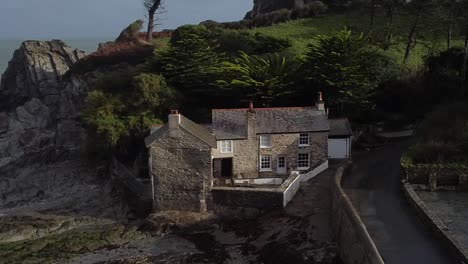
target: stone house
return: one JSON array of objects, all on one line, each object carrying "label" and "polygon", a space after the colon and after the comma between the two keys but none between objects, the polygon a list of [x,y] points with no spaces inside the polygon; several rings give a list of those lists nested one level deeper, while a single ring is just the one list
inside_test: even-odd
[{"label": "stone house", "polygon": [[262,178],[282,177],[289,174],[293,171],[308,172],[328,159],[327,150],[327,144],[329,127],[327,115],[324,110],[320,110],[316,107],[263,108],[255,108],[251,105],[250,109],[216,109],[212,111],[212,128],[217,140],[217,148],[213,150],[213,163],[214,167],[213,174],[215,178],[251,179]]},{"label": "stone house", "polygon": [[305,107],[255,108],[252,103],[248,109],[212,109],[212,125],[198,125],[174,110],[169,116],[167,124],[157,128],[146,140],[146,144],[149,149],[149,164],[153,188],[153,210],[175,210],[204,211],[209,207],[213,185],[231,183],[237,180],[248,182],[267,179],[276,179],[280,183],[294,172],[305,174],[328,162],[328,140],[329,124],[323,101],[319,100],[315,106]]},{"label": "stone house", "polygon": [[168,124],[158,128],[149,136],[146,139],[146,144],[149,149],[149,167],[153,190],[153,210],[158,211],[169,210],[205,211],[207,208],[207,201],[212,183],[212,150],[217,146],[215,136],[211,134],[208,130],[181,115],[176,111],[172,111],[168,120]]}]

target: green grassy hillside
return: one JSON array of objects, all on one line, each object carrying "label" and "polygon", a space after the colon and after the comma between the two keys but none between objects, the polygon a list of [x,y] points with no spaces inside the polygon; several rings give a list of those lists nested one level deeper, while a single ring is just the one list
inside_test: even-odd
[{"label": "green grassy hillside", "polygon": [[[369,30],[369,18],[368,14],[363,12],[354,11],[341,14],[332,14],[319,17],[297,20],[279,24],[272,26],[252,29],[251,32],[260,32],[271,36],[287,38],[291,40],[293,45],[291,49],[292,53],[301,54],[306,50],[308,44],[312,42],[317,35],[322,34],[328,34],[337,31],[346,27],[354,32],[362,32],[367,33]],[[414,68],[422,65],[424,57],[429,53],[438,51],[446,48],[445,32],[443,32],[443,25],[438,24],[434,25],[426,25],[422,25],[421,37],[416,45],[408,62],[409,67]],[[404,56],[408,32],[413,19],[410,15],[401,15],[396,18],[395,23],[393,45],[386,52],[401,63]],[[383,15],[380,10],[376,15],[376,19],[373,32],[373,35],[377,37],[382,36],[384,27]],[[462,46],[462,41],[460,37],[454,36],[454,45]]]}]

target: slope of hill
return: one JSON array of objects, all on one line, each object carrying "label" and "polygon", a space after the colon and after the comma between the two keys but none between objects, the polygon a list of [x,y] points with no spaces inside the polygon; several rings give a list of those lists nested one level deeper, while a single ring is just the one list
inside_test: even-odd
[{"label": "slope of hill", "polygon": [[[329,14],[318,17],[295,20],[266,27],[255,28],[250,30],[252,32],[258,32],[277,37],[289,38],[293,45],[290,50],[294,53],[300,55],[306,50],[308,44],[312,42],[317,35],[324,34],[329,34],[344,28],[345,27],[357,33],[368,33],[370,19],[367,11],[347,11],[339,14]],[[446,35],[443,31],[443,25],[438,24],[437,26],[425,25],[421,27],[421,33],[417,44],[414,48],[408,62],[408,66],[412,68],[421,66],[426,55],[431,52],[435,52],[446,49]],[[414,18],[407,14],[402,14],[395,19],[393,43],[389,49],[385,51],[399,62],[403,61],[409,29]],[[376,40],[383,39],[385,24],[383,17],[382,10],[378,10],[373,30],[371,35]],[[462,46],[463,42],[461,37],[454,35],[454,46]]]}]

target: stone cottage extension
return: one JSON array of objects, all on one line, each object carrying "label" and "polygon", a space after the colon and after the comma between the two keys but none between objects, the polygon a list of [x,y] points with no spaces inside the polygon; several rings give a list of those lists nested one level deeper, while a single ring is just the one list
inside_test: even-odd
[{"label": "stone cottage extension", "polygon": [[153,207],[154,211],[173,210],[204,211],[207,209],[207,202],[212,183],[212,149],[216,147],[216,138],[207,130],[174,111],[169,116],[169,123],[159,128],[146,139],[146,144],[149,148],[149,165],[153,188]]}]

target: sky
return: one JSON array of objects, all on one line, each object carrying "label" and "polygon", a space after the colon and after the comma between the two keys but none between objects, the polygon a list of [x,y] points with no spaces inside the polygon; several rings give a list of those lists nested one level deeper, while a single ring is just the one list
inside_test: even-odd
[{"label": "sky", "polygon": [[[123,28],[137,19],[144,19],[145,12],[141,0],[0,0],[0,39],[5,40],[44,39],[72,39],[115,38]],[[226,21],[234,21],[242,19],[247,11],[253,7],[253,0],[164,0],[165,12],[160,26],[155,30],[170,29],[185,24],[195,24],[209,19],[221,22]]]}]

